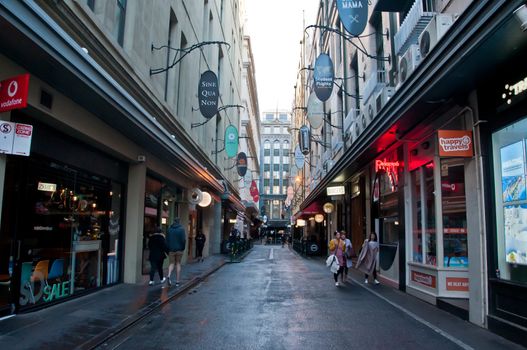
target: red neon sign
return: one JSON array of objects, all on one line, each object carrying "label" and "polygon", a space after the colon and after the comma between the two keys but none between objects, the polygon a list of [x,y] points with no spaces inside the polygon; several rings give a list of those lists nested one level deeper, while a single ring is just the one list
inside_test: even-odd
[{"label": "red neon sign", "polygon": [[384,160],[375,160],[375,172],[377,173],[380,171],[385,171],[389,179],[391,184],[392,192],[396,190],[398,183],[398,169],[401,165],[399,161],[387,161],[385,157]]}]

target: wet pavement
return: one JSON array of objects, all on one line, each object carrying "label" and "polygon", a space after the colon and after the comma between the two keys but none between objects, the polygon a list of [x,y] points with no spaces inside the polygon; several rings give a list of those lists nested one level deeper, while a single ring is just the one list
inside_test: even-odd
[{"label": "wet pavement", "polygon": [[174,301],[166,304],[134,327],[105,343],[98,349],[274,349],[499,349],[521,349],[517,345],[410,296],[385,286],[363,285],[360,273],[353,272],[353,280],[337,288],[328,269],[321,263],[321,259],[304,259],[289,249],[278,246],[256,246],[241,264],[229,264],[207,278],[188,293]]},{"label": "wet pavement", "polygon": [[196,263],[184,266],[182,284],[180,288],[156,286],[138,285],[120,285],[39,311],[20,315],[0,322],[0,348],[5,349],[133,349],[361,349],[521,349],[521,347],[413,297],[387,286],[364,285],[361,275],[353,269],[348,282],[336,288],[331,274],[320,258],[304,258],[286,247],[257,245],[239,264],[226,264],[222,256],[209,257],[204,263]]},{"label": "wet pavement", "polygon": [[38,311],[22,314],[0,321],[0,349],[89,349],[97,345],[112,334],[117,333],[124,328],[128,327],[152,312],[161,305],[183,293],[226,263],[223,255],[217,255],[206,258],[203,263],[197,262],[184,265],[182,269],[181,285],[177,287],[157,284],[153,286],[148,286],[148,276],[144,276],[144,284],[122,284],[104,289],[94,293]]}]

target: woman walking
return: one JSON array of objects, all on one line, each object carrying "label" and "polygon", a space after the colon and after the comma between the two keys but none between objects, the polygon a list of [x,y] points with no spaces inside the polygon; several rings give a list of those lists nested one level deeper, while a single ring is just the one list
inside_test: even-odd
[{"label": "woman walking", "polygon": [[347,280],[348,272],[349,268],[353,267],[352,266],[352,252],[353,252],[351,240],[346,237],[346,233],[343,229],[341,232],[341,238],[345,243],[344,258],[345,264],[344,268],[344,272],[342,276],[342,280],[343,282]]},{"label": "woman walking", "polygon": [[345,243],[340,236],[340,232],[336,231],[334,234],[335,238],[331,240],[329,244],[329,248],[330,254],[336,255],[335,256],[339,265],[338,271],[334,274],[335,286],[339,287],[338,276],[343,274],[345,263],[344,259]]},{"label": "woman walking", "polygon": [[364,241],[357,263],[357,268],[361,271],[365,273],[365,284],[367,284],[369,275],[373,273],[374,283],[379,285],[379,281],[377,279],[376,267],[377,254],[379,250],[379,245],[377,241],[377,235],[375,232],[371,232],[370,237]]},{"label": "woman walking", "polygon": [[206,236],[204,235],[202,231],[199,231],[195,239],[196,242],[197,256],[196,255],[197,260],[203,262],[203,251],[206,240]]},{"label": "woman walking", "polygon": [[150,278],[149,285],[152,286],[154,285],[154,276],[156,271],[158,272],[161,283],[165,283],[166,279],[163,275],[163,262],[169,252],[168,248],[166,243],[165,236],[162,231],[161,227],[156,227],[154,233],[150,235],[149,239],[148,246],[150,253],[149,258],[151,266],[150,273]]}]

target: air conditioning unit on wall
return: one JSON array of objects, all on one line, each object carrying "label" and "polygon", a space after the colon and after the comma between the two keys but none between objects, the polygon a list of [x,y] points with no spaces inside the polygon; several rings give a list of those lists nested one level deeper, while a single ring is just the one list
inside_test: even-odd
[{"label": "air conditioning unit on wall", "polygon": [[425,58],[434,47],[437,43],[448,30],[453,23],[453,19],[452,15],[446,14],[438,14],[433,18],[419,37],[419,46],[421,57]]},{"label": "air conditioning unit on wall", "polygon": [[375,100],[375,108],[376,114],[379,114],[383,107],[394,94],[396,90],[392,87],[390,86],[386,86],[382,88],[382,90],[376,95]]},{"label": "air conditioning unit on wall", "polygon": [[420,51],[418,46],[414,44],[415,45],[411,45],[401,58],[399,62],[399,85],[405,83],[405,82],[419,64],[421,60],[421,56],[419,51]]}]

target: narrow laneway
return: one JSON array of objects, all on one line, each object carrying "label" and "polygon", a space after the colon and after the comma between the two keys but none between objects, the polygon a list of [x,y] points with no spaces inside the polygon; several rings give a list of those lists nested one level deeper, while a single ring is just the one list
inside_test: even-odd
[{"label": "narrow laneway", "polygon": [[289,249],[278,246],[256,246],[243,262],[225,266],[183,297],[165,306],[158,312],[140,324],[106,344],[101,348],[138,349],[148,348],[165,349],[336,349],[350,348],[393,349],[395,343],[399,349],[455,349],[469,346],[444,332],[423,323],[403,312],[368,290],[376,286],[363,287],[355,282],[347,282],[344,286],[336,287],[329,272],[320,261],[302,258]]}]

